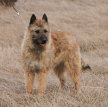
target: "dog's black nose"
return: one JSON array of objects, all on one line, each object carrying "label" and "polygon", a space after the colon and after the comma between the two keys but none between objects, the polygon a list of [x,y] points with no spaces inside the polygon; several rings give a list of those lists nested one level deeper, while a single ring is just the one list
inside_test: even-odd
[{"label": "dog's black nose", "polygon": [[46,44],[47,40],[47,38],[45,38],[41,40],[41,44]]},{"label": "dog's black nose", "polygon": [[37,45],[46,44],[48,40],[46,36],[44,35],[40,35],[42,36],[38,36],[38,37],[33,39],[33,42],[39,44]]},{"label": "dog's black nose", "polygon": [[40,44],[46,44],[47,40],[48,40],[46,36],[45,35],[41,35],[38,39],[37,42]]}]

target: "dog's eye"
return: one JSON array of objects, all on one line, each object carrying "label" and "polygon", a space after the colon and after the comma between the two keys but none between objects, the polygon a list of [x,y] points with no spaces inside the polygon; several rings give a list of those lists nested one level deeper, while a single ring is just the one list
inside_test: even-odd
[{"label": "dog's eye", "polygon": [[45,28],[44,31],[44,33],[47,33],[48,32]]},{"label": "dog's eye", "polygon": [[41,31],[37,30],[34,32],[38,33]]}]

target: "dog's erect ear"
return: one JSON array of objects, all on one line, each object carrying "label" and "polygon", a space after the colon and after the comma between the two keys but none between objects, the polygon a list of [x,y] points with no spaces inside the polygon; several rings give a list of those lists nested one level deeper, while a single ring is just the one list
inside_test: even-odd
[{"label": "dog's erect ear", "polygon": [[30,25],[34,23],[36,19],[36,18],[35,14],[32,14],[30,21],[29,25],[30,23]]},{"label": "dog's erect ear", "polygon": [[48,23],[48,19],[46,14],[44,13],[43,17],[42,18],[44,21]]}]

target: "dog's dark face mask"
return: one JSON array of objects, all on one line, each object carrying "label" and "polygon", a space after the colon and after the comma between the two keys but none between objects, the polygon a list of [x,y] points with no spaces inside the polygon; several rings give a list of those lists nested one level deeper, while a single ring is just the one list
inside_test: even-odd
[{"label": "dog's dark face mask", "polygon": [[43,46],[45,46],[47,43],[48,39],[47,35],[43,33],[40,33],[32,36],[32,41],[34,45]]},{"label": "dog's dark face mask", "polygon": [[31,17],[29,27],[29,29],[31,33],[30,32],[32,42],[34,46],[40,48],[44,48],[46,45],[48,41],[49,36],[49,32],[48,19],[45,13],[44,16],[43,14],[42,20],[36,19],[36,16],[33,14]]}]

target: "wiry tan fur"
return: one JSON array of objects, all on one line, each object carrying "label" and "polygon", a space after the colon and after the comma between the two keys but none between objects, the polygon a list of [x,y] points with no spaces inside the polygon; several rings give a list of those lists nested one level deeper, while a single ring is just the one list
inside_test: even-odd
[{"label": "wiry tan fur", "polygon": [[[53,69],[58,77],[60,81],[61,85],[61,87],[64,87],[65,81],[64,76],[64,72],[67,71],[74,82],[75,84],[75,89],[78,91],[80,87],[80,78],[81,64],[80,49],[78,44],[74,36],[71,34],[63,32],[50,32],[50,29],[48,24],[44,23],[44,21],[39,19],[37,19],[35,23],[27,29],[25,36],[22,43],[22,51],[21,49],[23,61],[25,73],[26,75],[26,86],[27,92],[31,94],[32,92],[34,76],[35,76],[35,73],[37,73],[39,78],[39,84],[38,91],[40,95],[44,95],[43,94],[45,90],[48,73],[49,73],[50,69]],[[49,40],[45,47],[46,48],[42,51],[37,48],[38,49],[34,48],[34,47],[31,41],[31,31],[38,28],[42,28],[41,27],[45,28],[49,31],[48,36]]]}]

